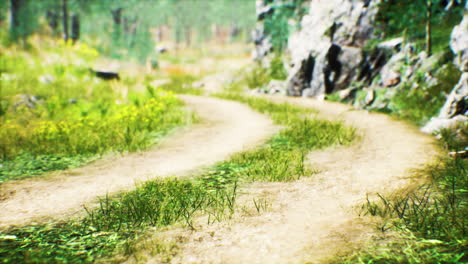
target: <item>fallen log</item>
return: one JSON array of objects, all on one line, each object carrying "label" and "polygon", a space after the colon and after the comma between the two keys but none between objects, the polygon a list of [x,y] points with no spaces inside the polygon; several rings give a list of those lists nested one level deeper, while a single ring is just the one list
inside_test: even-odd
[{"label": "fallen log", "polygon": [[118,73],[114,72],[102,71],[98,71],[91,69],[89,69],[91,73],[95,75],[97,77],[101,79],[108,80],[120,80],[120,77]]}]

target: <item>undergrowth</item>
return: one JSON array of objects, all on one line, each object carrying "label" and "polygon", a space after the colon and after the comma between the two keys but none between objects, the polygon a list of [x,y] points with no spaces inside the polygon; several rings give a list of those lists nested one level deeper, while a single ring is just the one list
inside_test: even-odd
[{"label": "undergrowth", "polygon": [[460,78],[461,73],[453,64],[449,63],[438,69],[434,76],[438,80],[436,84],[429,84],[425,79],[425,73],[421,72],[416,73],[416,77],[412,81],[402,84],[398,89],[394,96],[390,99],[389,110],[391,113],[397,116],[408,120],[418,125],[422,125],[428,122],[430,118],[437,115],[445,102],[447,94],[449,94]]},{"label": "undergrowth", "polygon": [[173,92],[179,94],[186,94],[201,95],[203,92],[203,90],[199,88],[194,88],[191,84],[197,80],[197,78],[196,77],[189,74],[183,73],[170,73],[169,77],[170,81],[167,83],[160,86],[163,90],[165,90]]},{"label": "undergrowth", "polygon": [[[131,91],[136,84],[135,78],[122,76],[120,81],[104,81],[95,77],[89,69],[99,55],[97,51],[83,44],[71,45],[67,43],[51,44],[45,41],[40,43],[31,43],[28,52],[13,47],[6,49],[0,58],[0,182],[21,177],[39,175],[48,171],[65,169],[81,165],[105,153],[133,151],[143,149],[156,142],[173,128],[187,124],[191,118],[183,108],[183,103],[171,93],[160,89],[156,90],[148,84],[146,93],[139,93]],[[169,85],[178,85],[174,82]]]},{"label": "undergrowth", "polygon": [[232,215],[236,207],[237,185],[242,182],[261,181],[292,181],[304,176],[309,176],[314,172],[304,164],[307,151],[332,145],[351,143],[355,135],[354,129],[346,127],[337,122],[323,121],[309,118],[313,111],[286,104],[275,104],[265,99],[247,97],[229,92],[218,96],[225,99],[236,100],[247,104],[258,111],[270,115],[276,123],[285,127],[282,131],[263,146],[253,150],[237,154],[227,161],[221,162],[192,179],[160,179],[147,182],[133,191],[113,197],[102,197],[98,207],[87,209],[88,214],[84,219],[72,222],[47,225],[37,225],[4,230],[0,235],[0,257],[4,263],[30,262],[39,263],[88,263],[108,258],[117,252],[126,256],[132,255],[134,248],[131,244],[149,227],[161,227],[181,221],[190,227],[194,216],[203,214],[208,216],[208,223],[224,220]]},{"label": "undergrowth", "polygon": [[[382,218],[379,228],[382,232],[393,231],[398,231],[399,236],[377,246],[372,243],[368,248],[343,259],[338,263],[464,263],[468,262],[466,251],[468,247],[468,217],[468,174],[467,170],[468,160],[457,158],[446,158],[436,165],[430,166],[418,174],[430,176],[429,183],[419,186],[419,188],[391,195],[378,194],[374,199],[367,198],[367,202],[362,207],[362,214]],[[452,150],[459,150],[461,142],[454,142],[453,137],[445,145]]]}]

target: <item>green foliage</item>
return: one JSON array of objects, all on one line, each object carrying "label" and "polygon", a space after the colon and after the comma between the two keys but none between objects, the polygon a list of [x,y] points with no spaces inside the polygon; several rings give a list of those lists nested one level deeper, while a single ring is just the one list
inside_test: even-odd
[{"label": "green foliage", "polygon": [[264,26],[265,34],[271,37],[271,41],[273,46],[273,49],[278,52],[282,52],[286,47],[288,39],[290,34],[294,29],[289,24],[289,19],[293,18],[297,21],[300,21],[302,17],[306,12],[306,8],[303,8],[303,4],[307,0],[297,0],[290,3],[273,4],[274,11],[272,15],[265,18],[264,22]]},{"label": "green foliage", "polygon": [[16,263],[21,262],[32,263],[93,263],[99,259],[110,256],[116,250],[124,252],[128,247],[128,242],[137,237],[143,227],[154,226],[158,227],[168,225],[183,219],[189,225],[194,214],[202,212],[208,213],[213,221],[223,219],[226,210],[231,211],[235,203],[237,184],[225,186],[221,189],[208,189],[203,182],[193,182],[189,180],[162,179],[149,182],[132,191],[113,198],[105,197],[100,200],[100,207],[88,211],[88,216],[80,221],[47,225],[35,225],[23,228],[13,228],[4,232],[0,232],[0,255],[3,263]]},{"label": "green foliage", "polygon": [[212,213],[217,219],[227,209],[232,212],[235,201],[237,185],[227,186],[226,184],[219,188],[212,189],[206,187],[203,181],[195,182],[186,180],[168,179],[169,180],[150,181],[134,191],[124,194],[120,197],[112,199],[107,198],[101,199],[99,208],[88,212],[90,216],[86,219],[85,223],[100,231],[115,231],[135,229],[144,226],[153,226],[155,227],[166,226],[181,220],[185,221],[187,225],[191,226],[191,220],[195,214],[201,211]]},{"label": "green foliage", "polygon": [[271,139],[266,146],[254,151],[242,153],[233,157],[228,163],[231,167],[240,168],[236,173],[242,179],[246,179],[250,181],[292,181],[304,176],[310,175],[313,173],[304,163],[306,153],[313,149],[318,149],[333,145],[349,144],[355,137],[355,130],[344,126],[340,123],[307,118],[302,116],[313,113],[311,110],[293,106],[289,104],[276,104],[261,98],[246,97],[236,93],[226,93],[217,95],[224,99],[235,100],[245,103],[259,112],[268,114],[277,124],[287,126],[287,128]]},{"label": "green foliage", "polygon": [[270,76],[272,79],[279,80],[286,80],[287,76],[287,73],[283,63],[282,58],[280,55],[276,55],[272,60],[270,63]]},{"label": "green foliage", "polygon": [[43,174],[50,171],[63,170],[77,167],[89,162],[94,159],[92,157],[80,155],[70,156],[57,154],[53,155],[40,155],[34,156],[30,154],[24,154],[18,156],[11,160],[6,160],[0,161],[0,182],[7,181],[13,179],[20,179],[23,177],[29,177]]},{"label": "green foliage", "polygon": [[468,147],[468,123],[464,123],[466,124],[461,124],[453,128],[444,129],[440,131],[441,142],[443,142],[445,149],[452,151],[461,151]]},{"label": "green foliage", "polygon": [[252,68],[247,70],[243,76],[243,78],[240,84],[241,85],[246,85],[248,88],[253,89],[258,88],[262,88],[268,84],[271,79],[271,77],[267,68],[264,68],[258,65],[257,65]]},{"label": "green foliage", "polygon": [[263,88],[272,80],[285,80],[287,77],[287,73],[284,67],[282,60],[280,56],[273,57],[273,59],[269,68],[265,68],[259,64],[256,64],[240,71],[239,72],[240,77],[238,81],[230,84],[229,90],[233,91],[235,90],[239,92],[245,87],[250,89]]},{"label": "green foliage", "polygon": [[432,168],[431,173],[435,180],[435,185],[423,186],[419,189],[403,195],[397,195],[393,197],[385,197],[380,194],[377,202],[368,200],[367,204],[363,207],[365,212],[373,216],[378,216],[386,218],[400,218],[391,224],[399,228],[407,228],[423,238],[430,239],[438,239],[449,241],[464,238],[467,232],[468,221],[464,217],[468,211],[466,204],[466,192],[468,184],[466,167],[468,163],[462,160],[455,159],[446,161],[443,166]]},{"label": "green foliage", "polygon": [[198,79],[195,76],[183,73],[171,73],[169,77],[170,77],[170,82],[166,84],[161,85],[160,87],[165,90],[180,94],[186,94],[201,95],[203,92],[203,90],[199,88],[193,88],[192,83]]},{"label": "green foliage", "polygon": [[[146,95],[133,93],[123,96],[122,89],[131,89],[135,81],[125,77],[119,82],[107,82],[96,79],[85,66],[91,64],[97,54],[95,50],[85,45],[68,46],[64,44],[52,48],[44,47],[42,53],[34,54],[18,53],[10,51],[0,58],[0,70],[2,74],[0,81],[0,180],[22,177],[27,173],[31,176],[48,171],[76,166],[85,162],[91,157],[111,151],[125,152],[139,150],[157,142],[159,138],[177,126],[183,125],[190,121],[190,117],[183,108],[183,104],[172,93],[148,88]],[[41,56],[47,56],[46,63]]]},{"label": "green foliage", "polygon": [[[403,35],[411,41],[416,42],[421,51],[425,46],[427,11],[427,0],[408,1],[390,0],[385,0],[380,3],[380,7],[377,19],[377,24],[381,31],[383,38],[388,39],[402,36]],[[432,3],[432,17],[431,21],[432,27],[432,43],[434,52],[441,52],[448,48],[450,38],[451,30],[446,30],[451,28],[460,23],[463,13],[464,3],[448,11],[445,10],[444,1],[434,0],[430,0]]]},{"label": "green foliage", "polygon": [[[98,49],[102,54],[119,59],[135,59],[140,62],[145,62],[147,58],[155,59],[155,38],[152,30],[163,26],[167,28],[177,42],[185,41],[190,44],[192,35],[196,36],[196,40],[200,42],[209,40],[212,36],[209,29],[214,25],[225,28],[235,28],[239,33],[237,37],[230,37],[231,41],[245,41],[248,34],[255,24],[255,4],[248,0],[212,0],[208,1],[188,0],[181,1],[177,0],[130,0],[126,1],[106,0],[95,1],[81,0],[68,0],[69,14],[76,13],[80,15],[82,41],[87,43]],[[13,39],[20,38],[26,39],[29,35],[40,31],[44,35],[48,30],[48,26],[43,22],[47,12],[52,11],[61,16],[61,1],[53,0],[22,0],[23,6],[20,11],[19,16],[21,22],[20,26],[15,27],[12,33]],[[120,24],[114,23],[111,11],[122,7],[122,15]],[[7,10],[9,1],[4,0],[1,5]],[[59,30],[63,30],[60,18],[59,23]],[[249,16],[245,14],[253,14]]]},{"label": "green foliage", "polygon": [[379,195],[377,200],[372,200],[368,198],[362,209],[364,214],[382,217],[384,221],[381,226],[381,230],[395,229],[412,236],[403,240],[398,239],[383,247],[371,248],[346,258],[346,262],[340,259],[340,263],[461,263],[462,259],[466,261],[467,234],[468,220],[466,216],[468,212],[468,203],[466,194],[468,187],[467,167],[468,161],[456,158],[445,160],[437,166],[430,167],[421,173],[430,175],[433,180],[431,184],[422,186],[418,189],[406,193],[389,196]]},{"label": "green foliage", "polygon": [[27,0],[20,1],[21,5],[18,8],[16,15],[18,25],[10,27],[10,31],[11,35],[10,36],[12,40],[16,40],[20,39],[24,40],[35,31],[38,27],[38,15],[35,9],[40,5],[37,1]]},{"label": "green foliage", "polygon": [[124,247],[127,240],[134,237],[136,233],[128,232],[98,232],[91,227],[84,226],[79,222],[71,222],[48,225],[35,225],[22,228],[11,229],[7,231],[0,231],[0,257],[3,263],[42,263],[46,264],[53,263],[93,263],[98,259],[108,256],[114,249]]},{"label": "green foliage", "polygon": [[465,241],[456,241],[448,243],[438,240],[424,240],[418,239],[410,234],[403,237],[404,241],[394,241],[385,245],[358,252],[332,263],[349,264],[353,264],[357,263],[362,264],[384,264],[388,263],[403,264],[417,264],[421,263],[434,264],[441,264],[439,263],[449,264],[466,263],[466,248],[468,245]]},{"label": "green foliage", "polygon": [[[108,258],[117,252],[127,255],[132,254],[132,244],[150,226],[160,227],[182,221],[191,227],[193,217],[202,214],[208,215],[208,223],[223,220],[234,212],[236,204],[237,188],[237,181],[292,181],[312,173],[304,164],[305,154],[309,150],[336,144],[348,144],[354,137],[354,130],[334,122],[309,119],[303,116],[314,112],[287,104],[275,104],[265,99],[245,97],[238,94],[224,94],[222,98],[241,101],[263,113],[270,114],[277,123],[288,127],[262,147],[236,155],[229,160],[220,163],[192,179],[160,179],[147,182],[133,191],[113,197],[104,197],[97,208],[88,210],[87,216],[80,221],[47,225],[37,225],[20,228],[13,228],[0,233],[0,257],[4,263],[30,262],[41,263],[91,263]],[[265,202],[255,201],[257,212],[266,207]]]},{"label": "green foliage", "polygon": [[434,77],[438,80],[438,83],[434,85],[430,85],[425,81],[424,74],[420,72],[414,80],[414,82],[409,82],[402,85],[391,100],[391,103],[389,107],[393,114],[411,121],[419,125],[426,123],[431,117],[436,116],[446,100],[446,94],[449,94],[459,79],[461,74],[457,68],[452,64],[447,64],[447,65],[438,69]]}]

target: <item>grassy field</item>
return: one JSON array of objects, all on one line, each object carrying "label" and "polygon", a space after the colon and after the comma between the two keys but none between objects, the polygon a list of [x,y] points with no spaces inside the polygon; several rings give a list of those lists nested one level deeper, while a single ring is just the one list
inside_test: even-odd
[{"label": "grassy field", "polygon": [[97,78],[89,70],[99,55],[97,51],[83,44],[73,45],[41,42],[36,46],[32,45],[27,51],[13,47],[1,48],[0,71],[0,182],[41,174],[45,172],[79,166],[109,152],[119,152],[136,151],[157,143],[158,139],[174,128],[191,122],[192,116],[183,109],[183,103],[170,92],[155,88],[148,84],[145,92],[136,92],[137,78],[123,75],[120,81],[105,81]]},{"label": "grassy field", "polygon": [[317,120],[313,118],[313,111],[286,104],[274,104],[265,99],[245,97],[237,93],[226,93],[218,96],[227,99],[236,100],[247,104],[258,111],[270,115],[277,124],[284,126],[283,130],[264,145],[256,149],[234,155],[231,159],[217,164],[210,169],[188,179],[163,179],[147,182],[133,191],[112,197],[103,197],[98,208],[87,210],[88,214],[85,218],[69,222],[46,225],[36,225],[2,231],[0,235],[0,256],[5,263],[29,262],[42,263],[87,263],[110,258],[114,255],[129,256],[134,252],[133,244],[151,227],[161,227],[181,222],[190,227],[193,218],[202,215],[208,215],[208,222],[221,221],[231,216],[236,209],[236,199],[239,184],[247,184],[253,181],[294,181],[301,177],[313,175],[313,170],[304,164],[305,156],[308,151],[333,145],[348,144],[352,141],[355,135],[354,129],[346,127],[336,122]]},{"label": "grassy field", "polygon": [[[421,170],[414,172],[414,176],[419,179],[424,178],[424,184],[419,184],[409,190],[403,190],[393,194],[377,194],[367,198],[367,202],[361,205],[360,215],[369,216],[378,220],[377,230],[383,237],[378,237],[361,250],[349,256],[337,259],[335,263],[468,263],[468,256],[466,250],[468,246],[468,196],[467,192],[468,188],[468,159],[445,157]],[[451,131],[447,130],[442,133],[441,141],[444,148],[448,151],[457,151],[463,149],[467,142],[463,140],[457,140]]]}]

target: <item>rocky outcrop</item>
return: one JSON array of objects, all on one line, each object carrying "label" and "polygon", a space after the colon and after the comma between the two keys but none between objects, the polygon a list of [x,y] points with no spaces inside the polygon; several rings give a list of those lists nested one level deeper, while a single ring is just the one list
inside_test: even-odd
[{"label": "rocky outcrop", "polygon": [[450,46],[452,50],[457,56],[456,63],[460,68],[464,72],[468,72],[468,2],[466,2],[465,9],[465,13],[462,22],[452,30]]},{"label": "rocky outcrop", "polygon": [[[364,78],[368,72],[362,73],[363,68],[370,69],[374,63],[363,53],[361,49],[374,33],[372,23],[377,13],[379,0],[329,0],[325,1],[312,1],[309,8],[310,12],[301,21],[301,30],[290,37],[288,44],[288,49],[291,55],[291,69],[289,73],[287,84],[288,95],[301,95],[305,88],[309,96],[317,96],[334,91],[346,88],[351,81]],[[311,61],[315,61],[311,70]]]},{"label": "rocky outcrop", "polygon": [[459,68],[462,73],[460,80],[448,97],[438,116],[431,119],[429,123],[421,129],[422,131],[428,133],[434,133],[444,128],[452,128],[458,126],[458,124],[466,124],[468,121],[468,1],[465,6],[464,16],[462,22],[457,26],[456,26],[452,32],[450,46],[456,56],[455,63]]},{"label": "rocky outcrop", "polygon": [[252,38],[254,42],[255,46],[255,47],[252,54],[252,58],[257,61],[262,61],[271,51],[273,47],[271,43],[271,38],[264,33],[264,30],[262,25],[258,25],[256,29],[253,30],[252,34]]},{"label": "rocky outcrop", "polygon": [[257,23],[256,27],[252,32],[252,39],[254,43],[255,47],[252,54],[252,58],[257,61],[261,61],[272,51],[271,37],[265,34],[263,20],[269,16],[273,15],[275,9],[270,5],[266,5],[263,0],[256,0],[257,19]]}]

